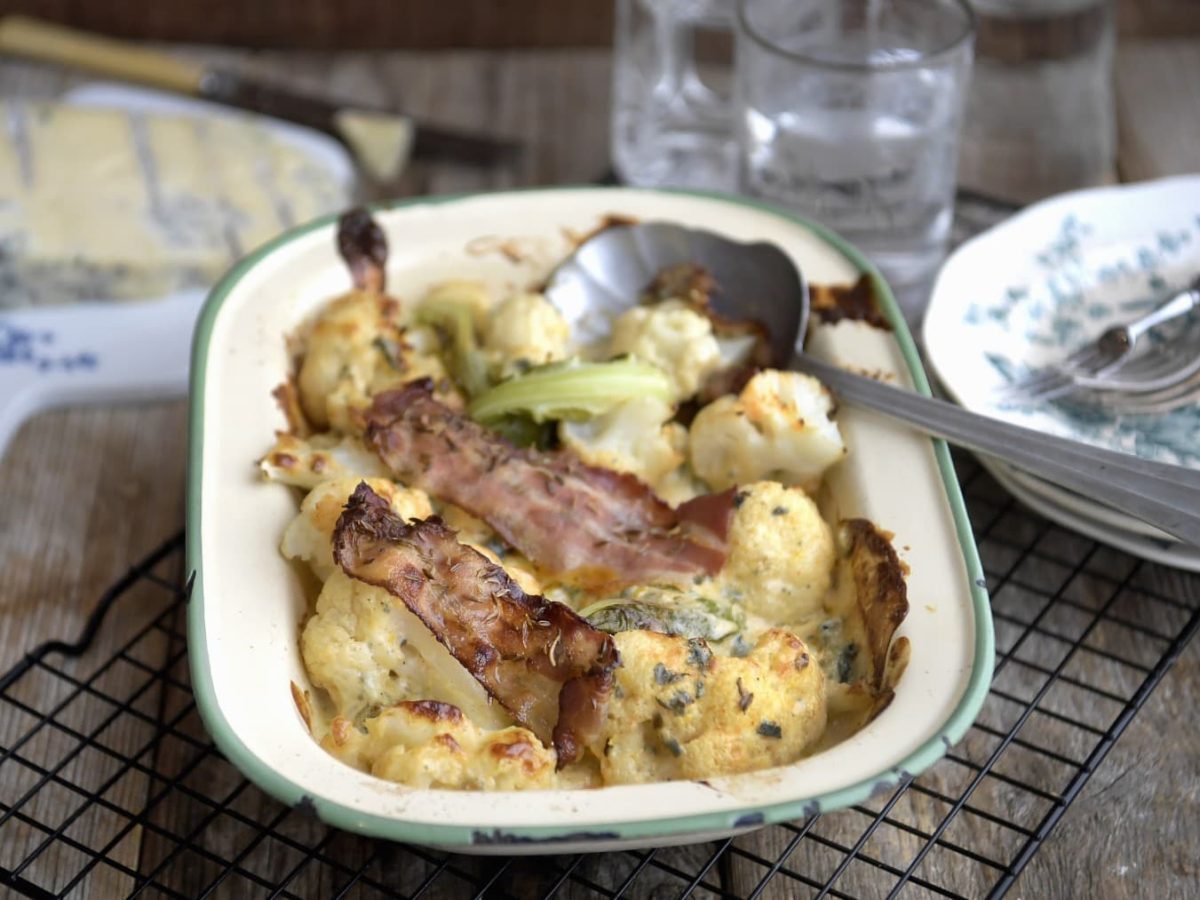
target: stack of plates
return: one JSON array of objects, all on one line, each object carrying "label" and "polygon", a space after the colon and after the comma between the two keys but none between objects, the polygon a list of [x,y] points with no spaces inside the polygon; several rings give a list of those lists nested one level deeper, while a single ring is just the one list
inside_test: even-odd
[{"label": "stack of plates", "polygon": [[[1191,282],[1200,270],[1200,177],[1188,176],[1133,185],[1074,192],[1039,203],[959,247],[938,276],[924,322],[924,341],[929,363],[946,390],[964,407],[1018,424],[1140,457],[1200,469],[1200,403],[1160,415],[1119,415],[1046,401],[1013,408],[999,407],[994,392],[1030,370],[1056,362],[1112,324],[1132,319]],[[1140,557],[1200,572],[1200,548],[1186,545],[1119,510],[987,458],[984,464],[1020,501],[1058,523]]]}]

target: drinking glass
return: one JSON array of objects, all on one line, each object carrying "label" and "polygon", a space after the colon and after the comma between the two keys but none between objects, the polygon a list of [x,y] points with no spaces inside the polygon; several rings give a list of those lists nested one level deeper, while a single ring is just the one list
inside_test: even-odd
[{"label": "drinking glass", "polygon": [[952,221],[958,139],[966,84],[969,78],[975,20],[966,0],[739,0],[737,22],[735,111],[740,145],[740,188],[742,192],[790,209],[834,229],[868,253],[894,284],[902,288],[929,280],[944,255]]},{"label": "drinking glass", "polygon": [[990,195],[1026,203],[1054,194],[1112,181],[1115,171],[1117,135],[1113,79],[1116,10],[1114,0],[973,0],[979,24],[975,47],[974,75],[968,95],[960,154],[960,184]]},{"label": "drinking glass", "polygon": [[688,187],[727,191],[735,190],[737,157],[731,96],[734,0],[617,0],[614,52],[612,120],[612,155],[617,172],[624,183],[644,187]]}]

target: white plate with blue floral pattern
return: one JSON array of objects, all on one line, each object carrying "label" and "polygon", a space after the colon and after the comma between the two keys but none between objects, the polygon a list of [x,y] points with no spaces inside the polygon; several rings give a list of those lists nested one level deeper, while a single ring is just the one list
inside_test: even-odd
[{"label": "white plate with blue floral pattern", "polygon": [[[963,406],[1013,423],[1142,457],[1200,469],[1200,404],[1159,415],[1119,415],[1049,402],[1002,408],[996,401],[996,390],[1031,370],[1056,362],[1112,324],[1134,318],[1188,283],[1200,272],[1200,176],[1188,176],[1075,192],[1040,202],[961,246],[945,263],[934,288],[922,329],[928,360],[942,384]],[[1042,500],[1053,500],[1043,512],[1071,528],[1082,520],[1099,523],[1110,537],[1117,533],[1127,542],[1163,544],[1141,523],[1084,497],[1046,497],[1059,489],[1040,483]]]}]

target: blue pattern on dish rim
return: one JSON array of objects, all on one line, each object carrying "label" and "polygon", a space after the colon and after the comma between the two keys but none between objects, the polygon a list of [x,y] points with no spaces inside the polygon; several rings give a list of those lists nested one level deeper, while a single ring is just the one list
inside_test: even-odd
[{"label": "blue pattern on dish rim", "polygon": [[89,351],[63,353],[56,347],[57,335],[51,330],[31,330],[0,320],[0,367],[30,367],[39,372],[93,370],[99,365],[100,359],[96,353]]},{"label": "blue pattern on dish rim", "polygon": [[[1120,245],[1088,242],[1097,229],[1074,212],[1063,216],[1052,238],[1033,255],[1033,268],[989,297],[975,299],[965,305],[961,321],[979,347],[1005,346],[1008,352],[991,350],[982,355],[1006,384],[1065,356],[1110,325],[1130,319],[1162,302],[1173,291],[1185,287],[1200,269],[1200,213],[1193,214],[1189,225],[1160,228],[1137,243]],[[1007,408],[1005,418],[1027,420],[1024,424],[1045,426],[1048,413],[1074,435],[1088,442],[1133,453],[1140,457],[1200,468],[1200,404],[1157,415],[1119,415],[1068,401],[1054,404],[1050,411],[1041,402]],[[1008,340],[995,340],[997,330]]]}]

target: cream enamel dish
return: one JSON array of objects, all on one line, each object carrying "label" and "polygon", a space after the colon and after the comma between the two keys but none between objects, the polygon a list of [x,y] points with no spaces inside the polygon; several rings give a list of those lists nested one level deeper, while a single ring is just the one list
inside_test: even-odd
[{"label": "cream enamel dish", "polygon": [[[284,336],[321,304],[348,287],[346,271],[334,248],[334,222],[328,218],[285,234],[239,264],[212,292],[197,327],[192,374],[187,565],[194,575],[189,611],[189,652],[197,705],[219,748],[254,782],[287,804],[303,803],[333,826],[400,841],[492,854],[593,851],[700,841],[854,804],[931,765],[965,734],[986,696],[993,665],[993,635],[986,589],[955,476],[945,446],[848,407],[838,413],[850,456],[826,477],[836,516],[863,516],[895,534],[894,545],[911,570],[908,582],[910,611],[898,633],[911,640],[911,660],[891,703],[873,722],[839,745],[788,766],[738,776],[596,789],[485,793],[413,789],[371,777],[336,761],[309,736],[292,700],[289,683],[306,684],[297,637],[307,601],[300,573],[278,553],[279,536],[296,510],[288,490],[261,482],[255,465],[284,421],[270,393],[288,373]],[[770,209],[732,198],[641,190],[578,188],[412,201],[375,210],[389,241],[388,288],[402,300],[449,276],[479,278],[498,291],[538,283],[573,246],[569,237],[590,231],[610,213],[713,229],[739,241],[769,240],[791,255],[810,283],[848,283],[870,267],[863,257],[829,232]],[[815,326],[808,349],[824,358],[891,376],[900,383],[928,391],[911,338],[887,289],[872,272],[894,334],[856,322]]]}]

